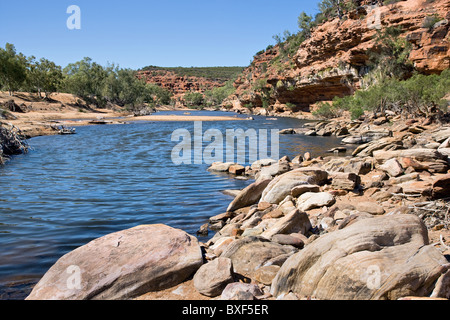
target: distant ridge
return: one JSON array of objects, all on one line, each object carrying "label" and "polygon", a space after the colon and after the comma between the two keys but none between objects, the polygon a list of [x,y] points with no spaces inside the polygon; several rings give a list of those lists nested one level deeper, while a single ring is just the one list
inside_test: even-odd
[{"label": "distant ridge", "polygon": [[139,71],[149,72],[154,71],[163,71],[172,72],[181,77],[195,77],[204,78],[209,80],[222,81],[234,80],[242,73],[245,67],[234,66],[232,67],[168,67],[164,67],[154,66],[150,65],[143,68]]}]

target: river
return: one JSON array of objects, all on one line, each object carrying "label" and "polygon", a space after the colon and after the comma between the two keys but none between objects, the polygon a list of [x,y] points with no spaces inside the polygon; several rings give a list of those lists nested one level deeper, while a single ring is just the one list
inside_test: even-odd
[{"label": "river", "polygon": [[[136,122],[128,124],[78,127],[76,135],[38,137],[28,140],[32,150],[27,154],[13,157],[0,171],[0,299],[24,299],[46,271],[64,254],[94,239],[110,233],[140,225],[160,223],[184,230],[193,235],[210,217],[224,212],[232,199],[220,191],[227,189],[241,189],[250,184],[252,180],[237,180],[225,175],[213,174],[207,171],[208,164],[176,166],[171,159],[171,151],[177,143],[170,140],[174,130],[183,128],[193,132],[194,122]],[[301,135],[280,135],[280,156],[288,155],[292,158],[307,151],[316,156],[339,144],[340,140],[332,137],[308,137]],[[225,129],[280,129],[301,127],[304,121],[288,118],[269,119],[257,116],[254,121],[203,122],[203,131],[211,128],[218,129],[225,134]],[[192,115],[231,115],[227,113],[196,111]],[[160,114],[177,114],[175,111]],[[207,237],[198,240],[206,241]]]}]

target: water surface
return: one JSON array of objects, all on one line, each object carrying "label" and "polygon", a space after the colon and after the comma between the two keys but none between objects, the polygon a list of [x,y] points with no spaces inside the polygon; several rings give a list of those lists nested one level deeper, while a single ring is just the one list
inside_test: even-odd
[{"label": "water surface", "polygon": [[[140,122],[123,125],[91,126],[79,127],[76,135],[38,137],[28,140],[32,149],[28,154],[17,156],[0,169],[0,299],[23,299],[28,295],[32,287],[53,264],[64,254],[94,239],[111,233],[143,224],[163,223],[194,235],[200,226],[208,221],[209,217],[224,212],[232,198],[221,193],[224,189],[241,189],[253,182],[233,179],[227,176],[212,174],[206,171],[209,165],[174,165],[171,160],[171,150],[177,143],[171,141],[171,134],[176,129],[185,128],[193,132],[193,122]],[[319,155],[338,144],[339,140],[335,138],[307,137],[300,135],[280,135],[280,155],[294,157],[307,151]],[[255,121],[203,122],[203,130],[210,128],[220,129],[225,135],[225,129],[272,128],[282,129],[301,126],[303,122],[297,119],[281,118],[277,121],[271,121],[263,117],[255,117]],[[192,115],[230,115],[230,113],[192,111]],[[177,114],[175,111],[160,114]],[[199,238],[204,242],[208,238]]]}]

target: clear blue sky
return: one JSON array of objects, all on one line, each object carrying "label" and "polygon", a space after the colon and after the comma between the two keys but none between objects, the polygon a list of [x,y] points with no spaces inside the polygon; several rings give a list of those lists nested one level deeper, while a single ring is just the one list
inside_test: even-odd
[{"label": "clear blue sky", "polygon": [[[301,11],[316,15],[318,0],[308,1],[296,0],[229,0],[225,1],[209,0],[162,0],[158,1],[148,0],[109,1],[97,0],[16,0],[12,1],[0,0],[0,46],[4,47],[7,42],[14,44],[17,50],[28,56],[44,57],[64,67],[69,63],[88,57],[105,66],[109,62],[118,64],[122,67],[136,69],[149,65],[170,66],[247,66],[255,53],[274,43],[272,36],[286,30],[297,32],[297,18]],[[65,24],[70,15],[65,12],[70,5],[78,5],[81,10],[81,30],[69,30]]]}]

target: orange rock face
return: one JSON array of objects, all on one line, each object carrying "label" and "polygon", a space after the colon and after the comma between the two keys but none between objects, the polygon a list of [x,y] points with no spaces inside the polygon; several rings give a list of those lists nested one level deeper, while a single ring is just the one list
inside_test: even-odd
[{"label": "orange rock face", "polygon": [[[255,58],[253,63],[235,83],[236,93],[223,103],[237,109],[251,103],[253,107],[261,107],[267,97],[260,88],[265,87],[265,92],[270,94],[269,101],[275,112],[289,111],[285,104],[290,104],[290,110],[294,106],[298,109],[308,111],[310,106],[320,101],[331,101],[336,96],[350,95],[360,87],[362,77],[367,71],[368,51],[375,48],[374,36],[378,30],[391,26],[401,27],[403,31],[401,36],[413,45],[409,58],[417,71],[426,74],[438,73],[450,67],[450,47],[449,38],[450,2],[446,0],[407,0],[384,6],[366,5],[346,14],[343,20],[336,19],[326,22],[312,30],[312,36],[302,43],[295,54],[284,64],[273,60],[278,54],[278,46]],[[434,25],[425,27],[424,22],[435,14],[438,21]]]},{"label": "orange rock face", "polygon": [[224,85],[224,81],[220,80],[215,80],[198,77],[194,77],[180,76],[175,73],[171,71],[161,70],[151,70],[149,71],[141,71],[138,73],[138,77],[145,80],[148,83],[152,83],[158,85],[163,88],[167,89],[175,95],[179,95],[188,92],[192,91],[197,92],[203,92],[212,89],[216,87],[220,87]]}]

